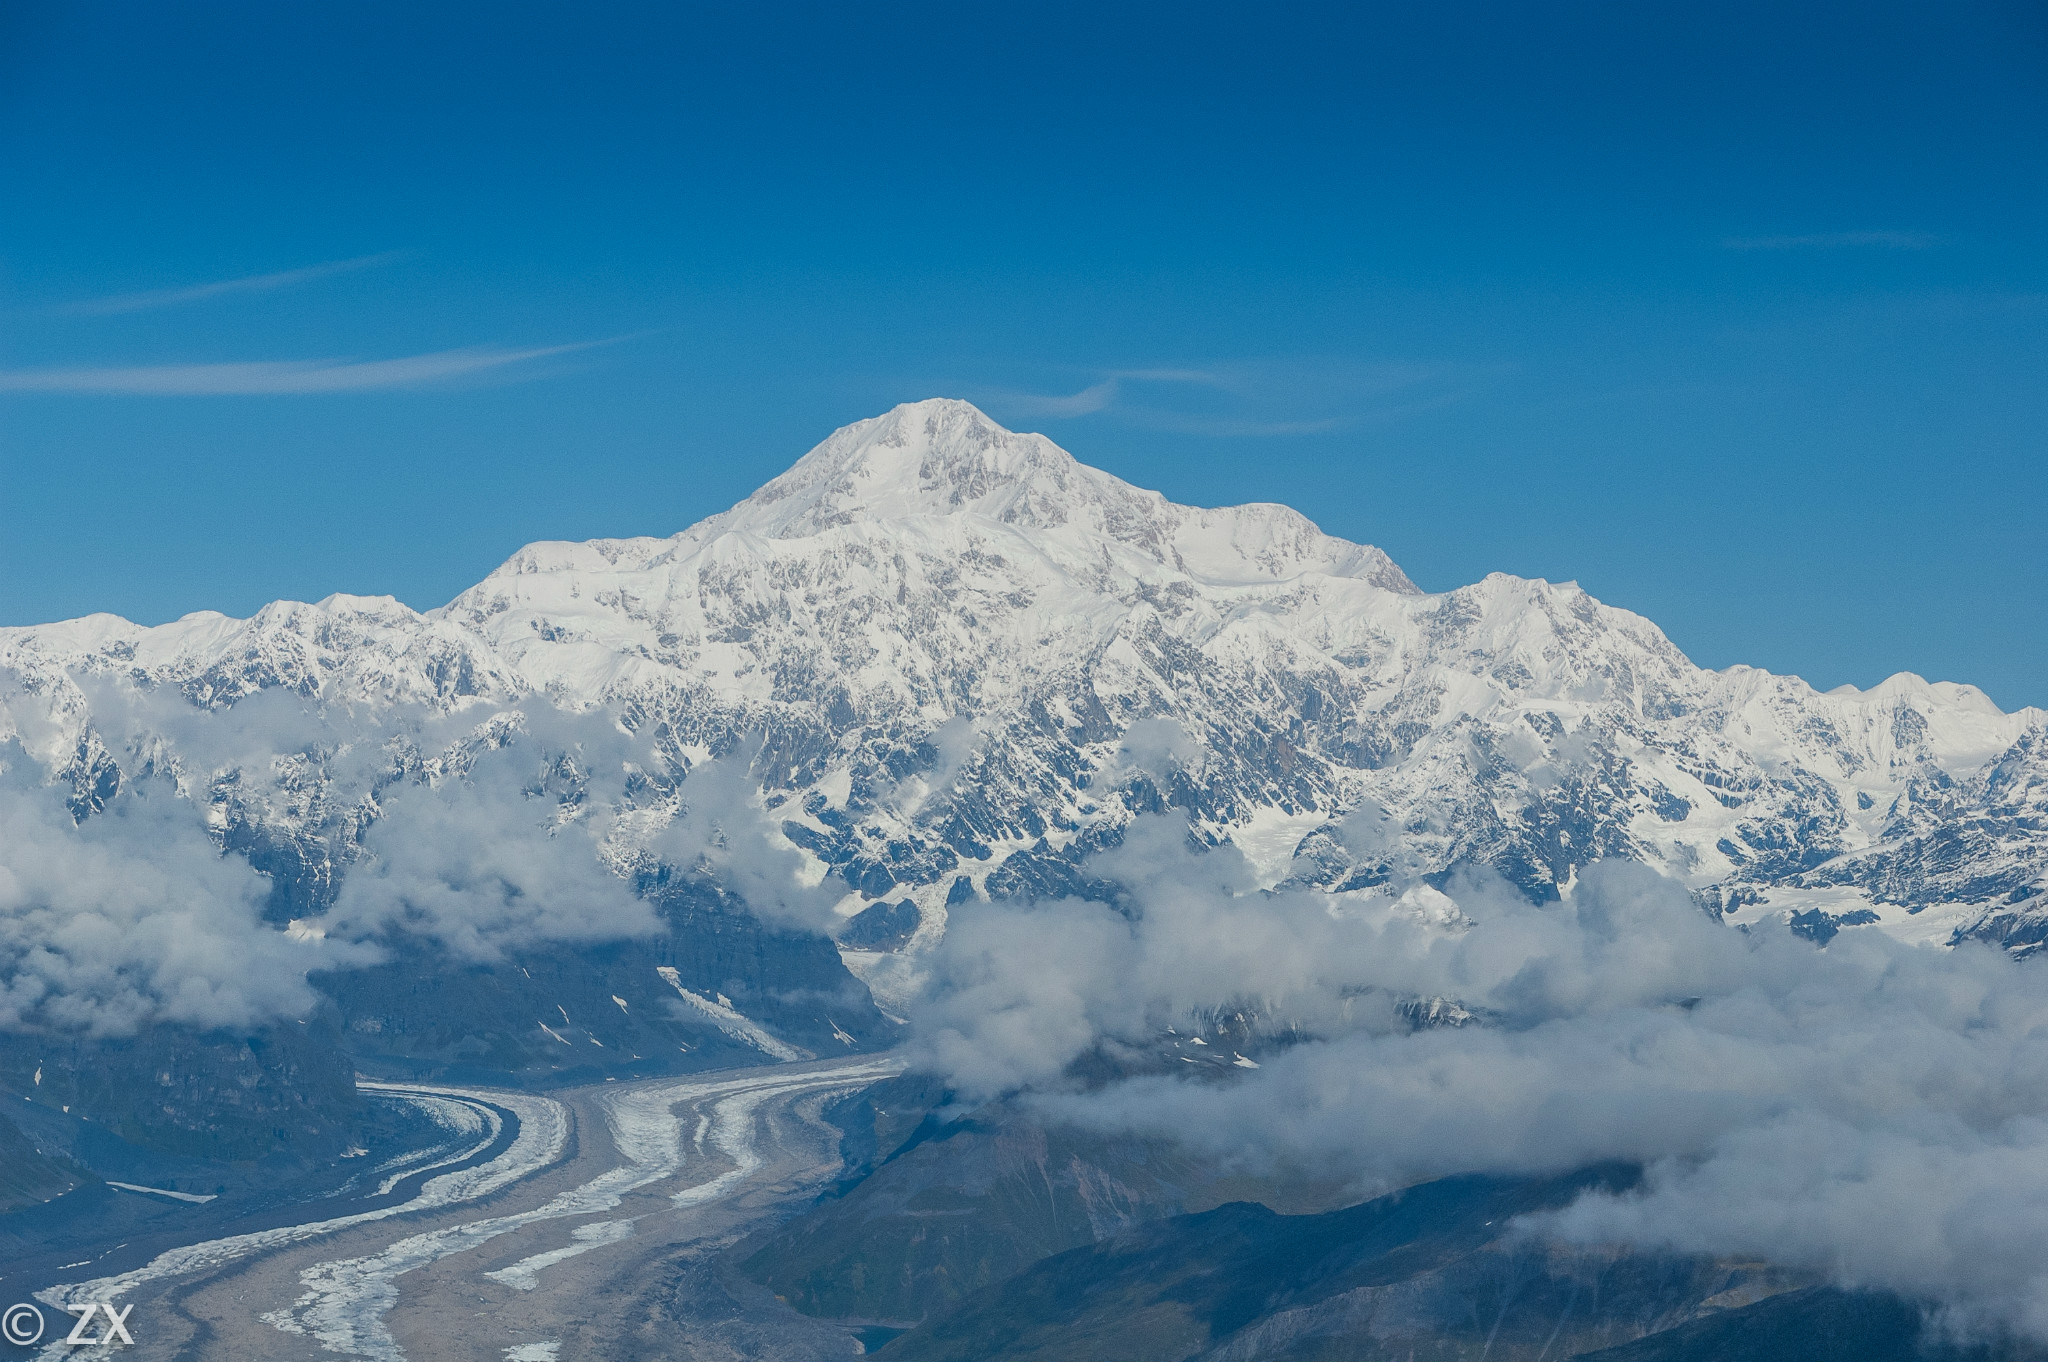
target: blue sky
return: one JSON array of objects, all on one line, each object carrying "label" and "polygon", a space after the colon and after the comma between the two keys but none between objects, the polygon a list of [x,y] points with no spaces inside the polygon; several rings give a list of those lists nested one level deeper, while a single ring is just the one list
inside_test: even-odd
[{"label": "blue sky", "polygon": [[1702,664],[1753,663],[1833,686],[1907,670],[1980,684],[2007,708],[2048,698],[2048,18],[2028,4],[1142,6],[15,5],[0,12],[0,621],[20,624],[106,609],[146,621],[347,589],[436,606],[531,539],[671,533],[743,496],[836,426],[924,395],[960,395],[1129,479],[1188,502],[1287,501],[1338,535],[1380,544],[1430,590],[1500,571],[1568,580],[1652,618]]}]

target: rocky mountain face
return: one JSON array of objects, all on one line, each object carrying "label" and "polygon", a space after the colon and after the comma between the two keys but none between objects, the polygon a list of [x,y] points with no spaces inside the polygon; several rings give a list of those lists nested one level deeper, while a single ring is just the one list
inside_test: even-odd
[{"label": "rocky mountain face", "polygon": [[96,1036],[47,1031],[0,1032],[0,1088],[60,1112],[87,1114],[107,1133],[170,1154],[227,1161],[250,1161],[281,1150],[325,1155],[342,1150],[357,1103],[352,1065],[335,1032],[333,1014],[322,1011],[309,1024],[275,1023],[226,1032],[161,1029],[128,1036]]},{"label": "rocky mountain face", "polygon": [[[2048,938],[2048,713],[2002,713],[1977,689],[1900,675],[1871,690],[1818,693],[1794,677],[1696,668],[1649,622],[1567,585],[1498,576],[1442,594],[1420,592],[1380,550],[1332,538],[1285,506],[1189,509],[1079,463],[1041,436],[1010,433],[964,402],[926,401],[842,429],[744,502],[672,537],[532,544],[445,607],[421,614],[385,597],[277,603],[242,621],[204,612],[152,629],[107,616],[0,631],[0,736],[17,782],[56,782],[80,828],[138,789],[163,788],[196,809],[214,843],[266,876],[265,929],[305,934],[380,857],[379,834],[413,792],[495,782],[555,810],[531,840],[585,827],[614,878],[657,907],[655,925],[610,945],[596,926],[566,950],[550,945],[590,900],[513,886],[504,895],[555,929],[464,958],[424,944],[319,975],[358,1059],[387,1067],[537,1076],[710,1050],[727,1056],[886,1042],[889,1028],[846,969],[893,1007],[963,902],[1085,890],[1081,861],[1142,812],[1169,807],[1244,851],[1267,883],[1386,894],[1476,860],[1543,898],[1596,858],[1637,858],[1683,880],[1710,909],[1738,920],[1783,913],[1817,936],[1867,923],[1930,942],[1976,935],[2029,951]],[[837,955],[804,923],[754,912],[747,885],[717,871],[724,825],[688,855],[673,840],[695,799],[690,779],[717,758],[744,771],[742,795],[841,941]],[[589,733],[621,735],[634,754],[601,770]],[[454,996],[487,1026],[449,1030],[443,1004]],[[524,742],[532,761],[490,767],[491,753]]]},{"label": "rocky mountain face", "polygon": [[0,1116],[0,1213],[49,1200],[79,1185],[84,1179],[81,1171],[61,1156],[43,1152],[33,1140],[10,1121]]},{"label": "rocky mountain face", "polygon": [[2047,1354],[2027,1344],[1946,1339],[1915,1305],[1883,1292],[1842,1292],[1751,1262],[1557,1248],[1509,1230],[1517,1216],[1562,1204],[1589,1186],[1626,1185],[1634,1170],[1607,1168],[1551,1179],[1450,1178],[1339,1211],[1288,1216],[1245,1202],[1145,1223],[1056,1255],[974,1294],[883,1346],[878,1356],[907,1362],[1084,1362],[1260,1362],[1265,1359],[1345,1359],[1360,1362],[1579,1359],[1583,1362],[1888,1362],[1922,1358],[1953,1362],[2031,1362]]},{"label": "rocky mountain face", "polygon": [[855,1161],[842,1193],[735,1251],[742,1270],[803,1313],[829,1318],[913,1322],[943,1315],[978,1290],[1003,1281],[1043,1258],[1108,1237],[1132,1225],[1219,1203],[1217,1170],[1173,1150],[1133,1140],[1091,1139],[1070,1129],[1049,1129],[996,1111],[948,1122],[931,1109],[944,1095],[928,1080],[899,1079],[860,1096],[858,1109],[833,1113],[841,1128],[873,1138],[868,1160]]}]

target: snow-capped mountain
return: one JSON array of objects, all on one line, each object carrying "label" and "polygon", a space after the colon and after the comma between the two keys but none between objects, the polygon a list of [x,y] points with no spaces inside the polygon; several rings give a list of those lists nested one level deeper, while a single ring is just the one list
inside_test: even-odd
[{"label": "snow-capped mountain", "polygon": [[[656,743],[675,773],[753,741],[752,772],[784,835],[845,887],[840,913],[911,901],[927,945],[963,898],[1074,891],[1079,857],[1147,808],[1183,809],[1206,837],[1235,841],[1268,882],[1374,891],[1479,859],[1540,896],[1602,856],[1644,859],[1738,918],[1794,911],[1811,931],[1871,920],[1923,940],[1975,933],[2027,948],[2048,937],[2048,713],[2003,713],[1975,688],[1899,675],[1871,690],[1818,693],[1795,677],[1697,668],[1648,621],[1565,585],[1498,575],[1442,595],[1420,592],[1381,550],[1332,538],[1286,507],[1184,508],[1080,463],[1041,436],[1007,432],[967,403],[932,400],[843,428],[743,503],[671,537],[532,544],[445,607],[420,614],[386,597],[272,604],[245,621],[204,613],[150,629],[108,616],[0,631],[0,730],[69,782],[81,814],[145,766],[176,770],[230,842],[295,847],[296,863],[342,876],[373,803],[324,806],[327,775],[302,753],[201,757],[166,723],[145,743],[110,738],[102,711],[136,693],[224,715],[265,691],[356,714],[397,707],[486,721],[538,699],[575,712],[604,707]],[[656,801],[627,840],[669,816]]]}]

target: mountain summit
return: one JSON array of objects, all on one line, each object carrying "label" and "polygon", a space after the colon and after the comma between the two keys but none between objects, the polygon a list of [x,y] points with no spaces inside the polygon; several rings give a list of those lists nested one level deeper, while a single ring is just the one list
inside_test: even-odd
[{"label": "mountain summit", "polygon": [[1326,537],[1309,520],[1283,505],[1257,504],[1214,511],[1183,507],[1081,463],[1042,435],[1010,433],[964,400],[933,399],[902,405],[881,416],[843,428],[726,515],[712,521],[719,529],[799,539],[842,525],[970,515],[1026,532],[1078,534],[1126,545],[1165,565],[1221,581],[1267,579],[1312,571],[1363,578],[1391,590],[1417,590],[1381,550]]},{"label": "mountain summit", "polygon": [[[167,696],[219,715],[266,691],[360,714],[403,705],[486,719],[540,701],[574,712],[605,708],[657,744],[672,777],[746,743],[757,797],[848,914],[884,903],[908,926],[911,955],[938,939],[951,906],[973,897],[1088,893],[1082,862],[1143,810],[1178,809],[1203,837],[1242,849],[1260,879],[1344,893],[1399,893],[1462,862],[1484,862],[1539,897],[1604,856],[1648,861],[1737,918],[1789,914],[1819,933],[1873,921],[1915,939],[1978,933],[2026,949],[2048,937],[2048,715],[2002,713],[1974,688],[1899,676],[1875,689],[1819,694],[1796,678],[1697,668],[1650,622],[1564,585],[1499,576],[1443,594],[1421,593],[1380,550],[1330,537],[1282,505],[1187,508],[1078,462],[1043,436],[1008,432],[968,403],[932,399],[842,428],[745,501],[672,537],[531,544],[445,607],[421,615],[385,598],[276,604],[243,621],[202,614],[151,630],[105,616],[0,633],[0,726],[90,802],[143,771],[178,766],[213,821],[341,877],[379,806],[332,760],[294,757],[292,797],[250,747],[186,748],[189,725],[135,731],[121,695]],[[619,856],[675,815],[675,804],[618,824]],[[355,811],[326,825],[304,811],[315,805]],[[849,953],[882,986],[877,951]]]},{"label": "mountain summit", "polygon": [[730,525],[780,538],[799,537],[859,518],[892,520],[927,515],[973,514],[1008,524],[1044,529],[1067,524],[1074,516],[1111,505],[1123,510],[1146,500],[1146,495],[1099,471],[1085,467],[1043,436],[1006,431],[968,402],[934,399],[902,405],[883,415],[842,428],[730,512]]}]

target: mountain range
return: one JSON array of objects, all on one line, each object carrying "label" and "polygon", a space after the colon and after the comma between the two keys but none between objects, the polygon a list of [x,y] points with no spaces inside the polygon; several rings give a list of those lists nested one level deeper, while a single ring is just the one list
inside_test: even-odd
[{"label": "mountain range", "polygon": [[[1686,882],[1711,909],[1738,922],[1777,913],[1820,935],[1867,922],[1918,940],[1990,939],[2026,951],[2048,937],[2048,713],[2002,712],[1974,687],[1900,674],[1871,689],[1818,692],[1793,676],[1695,667],[1651,622],[1564,584],[1499,575],[1444,593],[1421,592],[1381,550],[1332,538],[1286,506],[1190,509],[1080,463],[1041,436],[1007,432],[966,402],[931,400],[843,428],[745,501],[672,537],[531,544],[445,607],[422,613],[382,596],[271,604],[244,621],[204,612],[154,628],[103,615],[0,632],[0,728],[67,787],[82,815],[146,772],[171,771],[222,841],[277,879],[295,917],[329,903],[376,818],[374,780],[351,787],[310,749],[239,762],[182,752],[175,722],[110,723],[107,705],[139,693],[219,715],[280,692],[305,707],[360,715],[399,710],[457,717],[472,731],[525,706],[610,714],[653,745],[671,775],[744,748],[751,783],[811,872],[839,884],[842,918],[878,904],[894,915],[856,930],[846,957],[885,1000],[909,987],[901,959],[936,940],[963,897],[1051,895],[1083,889],[1079,860],[1146,808],[1182,809],[1205,839],[1235,842],[1269,884],[1391,889],[1480,861],[1542,898],[1596,858],[1636,858]],[[671,812],[658,800],[607,844],[619,868],[645,864],[644,843]]]},{"label": "mountain range", "polygon": [[[1749,667],[1698,668],[1649,621],[1575,586],[1495,575],[1466,588],[1422,592],[1382,551],[1326,535],[1284,506],[1182,507],[1002,427],[965,402],[933,400],[842,428],[747,500],[671,537],[532,544],[438,610],[419,612],[385,596],[274,603],[248,619],[198,613],[155,628],[105,616],[0,630],[0,1204],[35,1208],[96,1176],[159,1187],[281,1187],[376,1144],[360,1078],[566,1087],[897,1046],[931,999],[950,929],[1004,917],[995,906],[1088,899],[1137,924],[1148,912],[1096,858],[1135,851],[1182,818],[1203,865],[1229,864],[1228,899],[1246,912],[1406,910],[1450,941],[1475,871],[1496,874],[1534,904],[1570,904],[1593,938],[1651,918],[1604,916],[1606,860],[1648,864],[1745,938],[1723,938],[1667,883],[1673,920],[1716,939],[1814,950],[1760,929],[1772,921],[1825,947],[1843,932],[1939,947],[1984,941],[2026,957],[2048,942],[2048,712],[2001,712],[1980,690],[1908,676],[1829,692]],[[1823,1275],[1710,1255],[1538,1247],[1510,1226],[1532,1210],[1628,1186],[1644,1171],[1626,1163],[1533,1176],[1461,1177],[1354,1204],[1356,1186],[1261,1171],[1167,1141],[1063,1127],[1014,1091],[967,1112],[945,1073],[878,1082],[823,1111],[843,1136],[838,1188],[734,1247],[718,1270],[779,1307],[836,1321],[896,1356],[1714,1356],[1730,1339],[1775,1338],[1779,1356],[1861,1355],[1867,1336],[1909,1354],[1918,1307],[1884,1292],[1838,1291]],[[1144,1046],[1101,1043],[1060,1074],[1077,1091],[1149,1073],[1220,1091],[1314,1034],[1218,995]],[[1401,995],[1386,1014],[1390,1032],[1494,1023],[1450,996]]]}]

